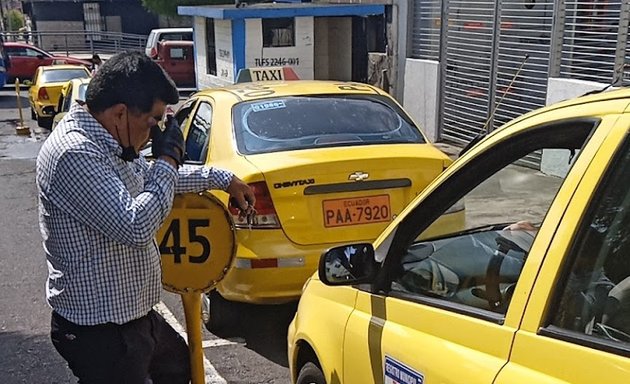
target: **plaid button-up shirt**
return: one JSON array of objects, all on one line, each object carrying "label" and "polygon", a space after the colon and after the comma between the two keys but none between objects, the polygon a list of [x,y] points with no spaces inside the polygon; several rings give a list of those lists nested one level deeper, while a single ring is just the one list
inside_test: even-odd
[{"label": "plaid button-up shirt", "polygon": [[159,251],[154,236],[172,207],[174,193],[193,192],[208,189],[226,190],[233,176],[231,172],[214,168],[186,165],[176,170],[164,161],[147,162],[143,157],[127,163],[120,158],[122,149],[110,133],[81,106],[76,103],[43,144],[37,159],[37,181],[39,201],[39,222],[49,271],[46,286],[48,304],[61,316],[79,325],[92,325],[110,322],[121,324],[146,315],[159,300],[161,289],[161,271]]}]

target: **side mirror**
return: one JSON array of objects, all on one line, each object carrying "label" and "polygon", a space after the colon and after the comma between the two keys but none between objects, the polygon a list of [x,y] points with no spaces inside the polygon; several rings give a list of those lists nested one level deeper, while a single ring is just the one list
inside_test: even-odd
[{"label": "side mirror", "polygon": [[372,244],[368,243],[361,243],[344,246],[336,247],[325,252],[320,259],[318,272],[320,280],[327,285],[352,285],[371,281],[374,277],[379,268],[379,264],[375,259],[375,253]]}]

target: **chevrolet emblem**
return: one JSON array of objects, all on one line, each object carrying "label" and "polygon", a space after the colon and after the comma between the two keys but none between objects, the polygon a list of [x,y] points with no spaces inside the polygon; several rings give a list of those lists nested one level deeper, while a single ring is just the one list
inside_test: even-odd
[{"label": "chevrolet emblem", "polygon": [[369,174],[361,171],[358,171],[350,174],[348,179],[351,180],[357,181],[361,181],[365,180],[369,178]]}]

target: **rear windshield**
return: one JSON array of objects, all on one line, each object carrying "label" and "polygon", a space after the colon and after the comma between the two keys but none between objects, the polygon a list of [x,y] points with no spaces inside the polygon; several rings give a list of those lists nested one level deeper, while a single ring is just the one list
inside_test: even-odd
[{"label": "rear windshield", "polygon": [[42,73],[42,83],[65,82],[75,78],[85,78],[90,77],[86,70],[82,69],[57,69],[53,70],[47,70]]},{"label": "rear windshield", "polygon": [[233,122],[238,149],[241,154],[253,154],[325,147],[398,143],[425,143],[424,139],[418,129],[398,106],[387,97],[376,95],[340,95],[292,96],[245,102],[236,105],[233,110]]},{"label": "rear windshield", "polygon": [[162,33],[160,36],[159,41],[191,41],[193,40],[192,33],[193,32],[169,32],[165,33]]}]

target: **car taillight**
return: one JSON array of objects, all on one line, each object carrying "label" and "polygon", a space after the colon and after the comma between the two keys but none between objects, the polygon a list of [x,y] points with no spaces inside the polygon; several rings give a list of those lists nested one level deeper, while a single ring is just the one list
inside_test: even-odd
[{"label": "car taillight", "polygon": [[256,215],[251,224],[247,222],[247,218],[239,217],[239,209],[230,203],[228,208],[232,216],[237,228],[275,229],[280,228],[280,223],[272,201],[270,193],[265,182],[257,182],[249,184],[249,185],[255,195],[256,201],[254,208],[256,209]]},{"label": "car taillight", "polygon": [[46,88],[40,88],[38,92],[38,99],[41,100],[49,100],[49,96],[47,92]]}]

